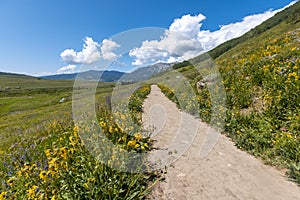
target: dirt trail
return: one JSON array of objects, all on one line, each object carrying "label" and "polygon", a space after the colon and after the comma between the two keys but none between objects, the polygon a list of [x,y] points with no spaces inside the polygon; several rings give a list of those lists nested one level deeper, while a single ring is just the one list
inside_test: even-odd
[{"label": "dirt trail", "polygon": [[[144,126],[147,127],[154,125],[156,128],[154,132],[153,139],[157,141],[154,145],[162,151],[169,152],[170,149],[168,145],[173,142],[175,136],[178,137],[178,130],[187,123],[189,124],[182,130],[188,135],[190,131],[197,130],[197,135],[194,139],[188,150],[173,163],[167,170],[166,181],[160,183],[155,186],[151,199],[168,199],[183,200],[187,199],[202,200],[218,199],[223,200],[233,199],[250,200],[258,199],[259,200],[300,200],[300,188],[295,184],[287,180],[283,173],[269,166],[264,165],[261,161],[235,147],[233,142],[227,137],[220,135],[217,143],[209,154],[204,158],[200,158],[200,154],[201,146],[205,138],[205,135],[209,127],[205,124],[185,113],[180,112],[176,107],[176,105],[165,97],[157,86],[153,85],[150,94],[144,103],[144,111],[143,118]],[[180,142],[184,145],[186,142],[184,138],[179,138]]]}]

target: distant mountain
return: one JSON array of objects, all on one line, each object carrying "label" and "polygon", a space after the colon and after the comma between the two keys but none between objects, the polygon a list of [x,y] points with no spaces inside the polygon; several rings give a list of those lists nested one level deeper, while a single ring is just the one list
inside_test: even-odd
[{"label": "distant mountain", "polygon": [[168,71],[172,69],[172,66],[176,63],[158,63],[145,67],[139,68],[134,71],[130,73],[124,74],[124,75],[120,81],[127,82],[134,82],[146,80],[155,75],[161,73]]},{"label": "distant mountain", "polygon": [[128,82],[134,82],[146,80],[155,75],[170,70],[174,64],[175,63],[159,63],[145,67],[139,68],[134,71],[130,73],[126,73],[117,71],[98,71],[92,70],[84,72],[68,74],[61,74],[39,77],[42,78],[52,80],[74,80],[77,78],[84,80],[94,81],[98,81],[99,77],[101,77],[100,81],[105,82],[113,82],[117,81]]},{"label": "distant mountain", "polygon": [[117,71],[101,71],[89,70],[89,71],[77,73],[67,74],[61,74],[46,76],[42,76],[41,78],[52,80],[75,80],[77,77],[83,80],[96,81],[98,81],[100,77],[100,81],[105,82],[114,82],[119,80],[125,73]]}]

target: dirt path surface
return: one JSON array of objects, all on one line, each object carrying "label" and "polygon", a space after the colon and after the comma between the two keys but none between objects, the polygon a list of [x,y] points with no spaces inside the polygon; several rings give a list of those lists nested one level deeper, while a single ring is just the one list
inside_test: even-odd
[{"label": "dirt path surface", "polygon": [[[295,184],[287,180],[283,173],[269,166],[264,165],[261,161],[235,147],[233,142],[227,137],[220,135],[218,141],[210,153],[205,157],[201,159],[200,152],[209,127],[205,124],[185,113],[180,112],[172,102],[165,97],[157,86],[153,85],[150,94],[144,103],[144,108],[143,121],[145,127],[150,127],[154,125],[156,128],[153,135],[153,139],[156,140],[155,145],[159,151],[179,158],[172,165],[168,167],[165,182],[161,182],[155,186],[151,199],[166,199],[183,200],[187,199],[200,200],[213,200],[217,199],[224,200],[234,199],[249,200],[300,200],[300,188]],[[180,156],[181,147],[186,145],[188,138],[193,136],[189,133],[196,130],[197,134],[187,150]],[[150,160],[160,158],[164,159],[164,153],[159,153],[163,156],[153,156]],[[179,152],[174,153],[174,144],[175,142]],[[178,135],[188,135],[186,139]]]}]

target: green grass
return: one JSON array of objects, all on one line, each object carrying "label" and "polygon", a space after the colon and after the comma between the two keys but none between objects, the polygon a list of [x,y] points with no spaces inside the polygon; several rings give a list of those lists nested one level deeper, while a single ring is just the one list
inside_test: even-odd
[{"label": "green grass", "polygon": [[[38,138],[41,133],[45,128],[48,123],[54,120],[71,119],[72,111],[72,97],[74,81],[59,81],[47,80],[23,75],[5,74],[0,74],[0,122],[1,120],[0,129],[0,151],[3,151],[16,142],[20,142],[24,138],[32,138],[30,139]],[[113,83],[102,83],[98,85],[96,96],[98,100],[105,101],[100,97],[108,95],[112,90]],[[58,102],[65,97],[65,101],[62,103]],[[21,86],[21,89],[15,89],[16,86]],[[5,88],[9,87],[12,89],[6,90]]]},{"label": "green grass", "polygon": [[[46,124],[55,119],[59,119],[63,117],[70,116],[71,106],[70,100],[72,93],[72,82],[60,82],[45,80],[41,80],[32,77],[17,75],[0,75],[0,85],[12,88],[8,90],[2,90],[0,93],[0,122],[1,120],[0,129],[0,151],[7,149],[12,144],[25,138],[34,138],[39,135],[39,132],[43,130],[45,125]],[[60,104],[59,102],[62,98],[66,98],[66,102]],[[15,89],[14,86],[21,86],[21,89]]]},{"label": "green grass", "polygon": [[[137,124],[135,129],[122,130],[114,119],[106,98],[111,96],[115,83],[99,83],[95,94],[97,118],[107,141],[94,129],[95,123],[82,126],[74,126],[72,118],[72,107],[73,81],[56,81],[42,80],[26,76],[2,75],[1,83],[12,89],[1,91],[0,96],[0,156],[1,160],[0,167],[0,178],[1,182],[0,193],[0,199],[113,199],[144,199],[150,191],[149,183],[155,180],[158,176],[153,173],[143,171],[148,167],[141,162],[134,168],[134,173],[123,172],[114,167],[118,166],[122,170],[122,163],[117,152],[110,152],[105,145],[101,148],[92,149],[88,148],[99,143],[94,141],[111,142],[120,149],[130,152],[147,152],[151,147],[151,141],[149,137],[141,137],[142,128],[140,123],[142,102],[150,92],[150,85],[144,85],[128,98],[130,114],[124,115],[120,112],[125,121],[132,118]],[[87,90],[85,84],[91,85],[91,82],[86,82],[78,91],[83,92]],[[14,89],[17,85],[21,85],[22,89]],[[81,138],[86,136],[89,138],[82,141]],[[64,102],[60,103],[61,98],[65,98]],[[102,157],[107,160],[98,159]]]}]

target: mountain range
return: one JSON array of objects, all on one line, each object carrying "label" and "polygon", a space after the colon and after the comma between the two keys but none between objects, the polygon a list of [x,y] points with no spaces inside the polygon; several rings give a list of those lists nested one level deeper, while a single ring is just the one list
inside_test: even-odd
[{"label": "mountain range", "polygon": [[133,82],[146,80],[150,78],[150,77],[159,73],[165,72],[171,69],[174,64],[175,63],[158,63],[145,67],[139,68],[130,73],[126,73],[118,71],[111,70],[110,72],[109,70],[101,71],[91,70],[83,72],[67,74],[61,74],[45,76],[41,76],[40,78],[51,80],[74,80],[77,78],[79,78],[83,80],[93,81],[110,82],[122,81],[123,82]]},{"label": "mountain range", "polygon": [[74,80],[78,77],[81,79],[85,80],[94,81],[109,82],[113,82],[120,79],[125,73],[117,71],[102,71],[90,70],[85,72],[66,74],[61,74],[45,76],[39,77],[42,78],[52,80]]}]

